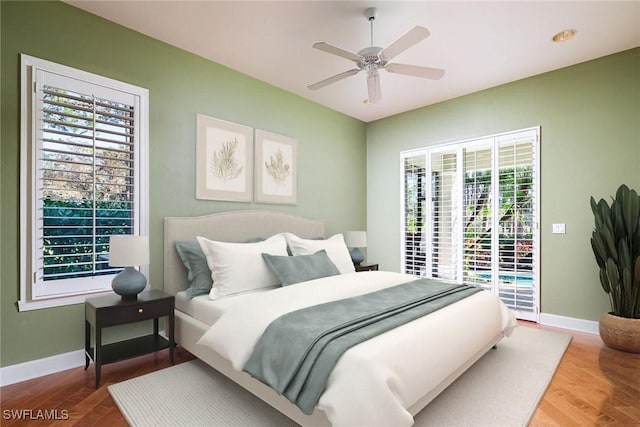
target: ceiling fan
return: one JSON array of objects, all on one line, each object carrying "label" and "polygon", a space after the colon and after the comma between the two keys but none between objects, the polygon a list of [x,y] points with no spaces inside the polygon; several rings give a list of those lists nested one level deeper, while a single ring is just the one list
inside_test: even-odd
[{"label": "ceiling fan", "polygon": [[425,27],[416,26],[403,35],[384,49],[373,45],[373,23],[376,17],[377,9],[372,7],[365,10],[365,15],[371,24],[371,46],[361,50],[356,54],[323,42],[313,44],[314,48],[348,59],[356,63],[358,67],[338,74],[308,86],[309,90],[316,90],[363,71],[367,72],[367,80],[368,98],[365,103],[373,104],[381,99],[381,89],[378,71],[383,68],[387,72],[435,80],[440,79],[444,74],[445,70],[420,66],[394,63],[388,63],[391,59],[430,35],[429,31]]}]

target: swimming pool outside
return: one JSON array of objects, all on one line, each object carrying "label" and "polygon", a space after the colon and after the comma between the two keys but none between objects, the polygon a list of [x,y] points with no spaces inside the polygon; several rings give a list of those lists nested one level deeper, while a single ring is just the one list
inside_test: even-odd
[{"label": "swimming pool outside", "polygon": [[[499,280],[494,291],[505,304],[509,308],[522,312],[529,312],[533,313],[535,311],[534,276],[532,272],[525,272],[501,271],[499,274]],[[486,270],[482,271],[467,271],[464,282],[469,285],[482,287],[486,289],[493,287],[492,280],[493,274],[489,271]]]},{"label": "swimming pool outside", "polygon": [[[533,274],[524,272],[515,273],[511,272],[499,272],[499,283],[502,285],[531,286],[533,285]],[[492,279],[492,273],[478,273],[477,276],[479,278],[484,282],[490,282]]]}]

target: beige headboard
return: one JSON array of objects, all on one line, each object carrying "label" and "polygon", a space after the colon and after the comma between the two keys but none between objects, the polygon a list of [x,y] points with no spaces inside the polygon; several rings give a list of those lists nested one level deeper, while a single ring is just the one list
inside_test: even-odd
[{"label": "beige headboard", "polygon": [[197,236],[202,236],[212,240],[231,242],[246,242],[251,239],[258,238],[266,238],[281,232],[290,232],[302,238],[315,238],[324,237],[324,220],[305,218],[289,214],[272,211],[246,210],[248,211],[232,211],[196,217],[165,217],[164,224],[164,289],[166,293],[174,294],[188,287],[187,272],[175,248],[175,241],[195,241]]}]

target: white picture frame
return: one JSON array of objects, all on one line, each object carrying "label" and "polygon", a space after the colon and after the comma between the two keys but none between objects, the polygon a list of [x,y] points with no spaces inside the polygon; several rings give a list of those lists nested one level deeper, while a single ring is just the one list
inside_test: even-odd
[{"label": "white picture frame", "polygon": [[253,196],[253,129],[250,127],[218,119],[197,113],[196,185],[196,199],[242,202],[252,202]]},{"label": "white picture frame", "polygon": [[267,131],[255,129],[255,174],[256,178],[255,199],[257,203],[284,204],[293,205],[297,204],[297,139]]}]

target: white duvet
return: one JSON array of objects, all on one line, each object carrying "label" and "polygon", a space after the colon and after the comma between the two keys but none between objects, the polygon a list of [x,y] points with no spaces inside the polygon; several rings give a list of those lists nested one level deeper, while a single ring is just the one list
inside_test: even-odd
[{"label": "white duvet", "polygon": [[[516,323],[513,315],[497,297],[488,292],[479,292],[463,300],[350,348],[339,360],[315,409],[324,411],[333,426],[409,426],[413,424],[413,417],[409,409],[501,333],[508,336]],[[199,343],[210,348],[229,360],[235,369],[241,371],[251,354],[256,343],[270,322],[290,311],[326,302],[367,293],[416,279],[413,275],[377,271],[346,274],[314,280],[273,290],[243,299],[242,303],[230,306],[215,324],[204,334]]]}]

